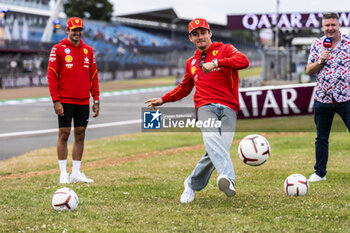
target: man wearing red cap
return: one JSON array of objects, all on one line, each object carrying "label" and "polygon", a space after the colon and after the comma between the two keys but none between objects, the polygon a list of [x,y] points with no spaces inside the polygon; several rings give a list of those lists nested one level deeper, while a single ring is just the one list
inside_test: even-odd
[{"label": "man wearing red cap", "polygon": [[182,82],[173,90],[165,95],[161,98],[153,98],[146,101],[149,107],[154,108],[168,102],[177,101],[188,95],[195,86],[194,102],[197,110],[198,120],[204,121],[210,119],[221,121],[221,128],[206,129],[202,128],[203,140],[205,145],[206,151],[191,174],[184,182],[185,189],[180,199],[181,203],[188,203],[193,201],[195,196],[195,191],[200,191],[207,185],[210,177],[215,168],[218,174],[217,184],[220,190],[224,192],[228,197],[234,196],[236,192],[234,183],[235,179],[235,174],[229,152],[235,132],[237,115],[239,108],[239,96],[238,91],[239,83],[238,70],[246,68],[250,65],[246,56],[240,52],[231,44],[224,44],[220,42],[211,42],[212,33],[206,20],[201,18],[197,18],[189,23],[189,39],[197,48],[193,56],[188,59],[186,63],[186,73]]},{"label": "man wearing red cap", "polygon": [[[50,54],[48,68],[48,84],[54,107],[55,112],[58,116],[58,123],[59,127],[57,149],[60,172],[60,183],[81,182],[86,182],[90,183],[94,181],[86,177],[84,173],[80,172],[80,168],[84,145],[85,133],[89,117],[89,110],[90,94],[93,98],[92,112],[96,113],[92,116],[96,118],[99,114],[99,94],[98,77],[96,63],[92,48],[83,42],[81,39],[83,27],[83,20],[77,17],[72,17],[67,21],[66,32],[69,36],[53,46]],[[72,118],[74,121],[74,141],[72,155],[73,159],[72,164],[72,174],[69,176],[66,169],[68,149],[67,148],[67,142],[70,134]]]}]

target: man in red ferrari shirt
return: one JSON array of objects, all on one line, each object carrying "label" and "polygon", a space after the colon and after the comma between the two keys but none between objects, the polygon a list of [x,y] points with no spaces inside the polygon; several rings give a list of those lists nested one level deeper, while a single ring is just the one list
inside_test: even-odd
[{"label": "man in red ferrari shirt", "polygon": [[[58,121],[59,127],[57,149],[60,172],[60,183],[81,182],[86,182],[90,183],[94,181],[86,177],[84,173],[80,172],[81,159],[83,154],[85,134],[89,116],[89,110],[90,94],[93,98],[93,104],[92,109],[94,113],[93,117],[99,116],[99,94],[98,77],[96,63],[92,48],[83,42],[81,39],[83,28],[83,20],[77,17],[72,17],[67,21],[66,32],[69,36],[53,46],[50,54],[48,68],[48,80],[49,88],[53,103],[55,112],[58,116]],[[74,141],[72,155],[73,159],[72,164],[72,173],[70,177],[66,170],[68,153],[67,142],[70,134],[72,118],[74,121]]]},{"label": "man in red ferrari shirt", "polygon": [[229,198],[236,194],[235,185],[235,174],[229,152],[235,132],[237,115],[239,108],[239,96],[238,91],[239,83],[238,70],[246,68],[250,65],[246,56],[237,50],[233,45],[220,43],[211,41],[212,33],[206,20],[201,18],[197,18],[189,23],[189,40],[195,45],[197,49],[192,57],[187,60],[186,65],[186,73],[182,82],[173,90],[165,95],[161,98],[153,98],[145,101],[149,107],[154,108],[168,102],[177,101],[188,95],[195,86],[194,103],[197,110],[198,120],[204,121],[210,119],[221,121],[221,128],[206,129],[202,128],[203,140],[206,148],[206,152],[199,161],[192,173],[184,182],[185,189],[180,199],[180,203],[188,203],[193,201],[195,196],[195,191],[199,191],[205,188],[214,169],[218,172],[217,184],[220,190],[224,192]]}]

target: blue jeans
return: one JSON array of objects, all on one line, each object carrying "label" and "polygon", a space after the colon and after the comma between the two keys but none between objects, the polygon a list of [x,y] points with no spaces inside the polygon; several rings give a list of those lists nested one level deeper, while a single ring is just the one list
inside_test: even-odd
[{"label": "blue jeans", "polygon": [[329,141],[328,141],[331,129],[332,123],[335,113],[338,113],[344,122],[348,130],[350,131],[350,101],[339,103],[335,102],[330,104],[324,103],[319,102],[315,100],[314,103],[314,120],[316,125],[317,131],[317,135],[315,145],[315,152],[316,162],[314,168],[317,175],[324,177],[327,173],[326,169],[328,160],[329,146]]},{"label": "blue jeans", "polygon": [[198,162],[189,179],[189,186],[194,190],[199,191],[206,187],[207,184],[214,169],[216,169],[219,175],[227,175],[233,183],[235,180],[235,174],[229,152],[233,139],[235,133],[237,117],[236,113],[230,108],[221,104],[209,104],[198,108],[198,120],[204,121],[208,119],[213,119],[221,121],[221,128],[211,128],[201,129],[205,146],[206,152]]}]

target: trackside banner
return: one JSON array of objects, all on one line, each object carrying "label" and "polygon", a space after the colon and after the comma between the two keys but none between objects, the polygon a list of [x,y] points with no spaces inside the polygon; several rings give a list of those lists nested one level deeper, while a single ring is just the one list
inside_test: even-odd
[{"label": "trackside banner", "polygon": [[285,85],[281,86],[270,86],[247,88],[241,88],[239,93],[240,97],[240,110],[237,117],[241,119],[254,118],[277,117],[287,116],[304,115],[312,114],[313,112],[314,95],[316,83],[312,83],[308,84]]},{"label": "trackside banner", "polygon": [[[322,13],[288,13],[282,13],[278,15],[275,13],[271,13],[269,14],[255,14],[235,15],[227,16],[227,28],[235,30],[256,30],[266,28],[274,28],[276,24],[278,28],[295,28],[299,29],[306,28],[320,28],[321,26]],[[350,27],[350,12],[339,12],[339,19],[341,27]]]},{"label": "trackside banner", "polygon": [[[276,86],[271,86],[248,88],[241,88],[239,93],[240,103],[240,109],[238,113],[238,119],[264,118],[281,117],[313,114],[314,95],[316,83],[303,84]],[[223,132],[231,130],[230,128],[226,129],[222,127],[220,120],[203,117],[207,120],[202,121],[198,120],[196,109],[192,107],[160,107],[154,110],[147,108],[142,108],[142,131],[166,131],[170,132],[179,131],[196,131],[200,129],[210,132],[220,129]]]}]

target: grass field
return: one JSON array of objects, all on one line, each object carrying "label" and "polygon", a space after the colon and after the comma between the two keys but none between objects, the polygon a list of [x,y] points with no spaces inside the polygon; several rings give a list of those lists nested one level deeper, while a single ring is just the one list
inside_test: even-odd
[{"label": "grass field", "polygon": [[[159,85],[159,86],[166,85],[170,85],[174,84],[175,80],[175,76],[166,76],[168,77],[150,78],[146,79],[126,80],[120,80],[108,82],[111,84],[115,83],[118,84],[152,84],[156,86]],[[239,73],[240,78],[247,78],[260,75],[262,71],[262,67],[252,67],[254,68],[243,69],[245,70],[240,70]]]},{"label": "grass field", "polygon": [[253,67],[255,68],[251,68],[242,70],[239,71],[239,76],[242,80],[242,78],[247,78],[255,76],[257,76],[261,75],[262,69],[262,67]]},{"label": "grass field", "polygon": [[[120,80],[104,82],[100,82],[100,92],[106,92],[119,90],[144,88],[160,86],[167,86],[175,84],[175,76],[168,76],[166,77],[162,77],[142,79],[124,80]],[[24,88],[0,89],[0,102],[3,101],[16,99],[29,98],[45,97],[49,96],[49,91],[47,85],[42,87],[30,87]],[[254,67],[256,68],[251,68],[240,71],[240,78],[242,79],[260,75],[262,71],[262,67]]]},{"label": "grass field", "polygon": [[[58,167],[56,157],[56,148],[52,147],[30,152],[23,156],[0,162],[0,232],[350,232],[350,176],[349,172],[350,154],[349,134],[345,132],[332,132],[330,140],[330,159],[328,165],[327,181],[311,183],[308,195],[301,197],[289,197],[284,193],[283,184],[286,177],[294,173],[298,173],[308,176],[313,172],[315,134],[309,125],[312,120],[312,116],[299,118],[288,118],[289,124],[283,128],[285,132],[274,132],[272,123],[265,120],[238,121],[240,127],[255,125],[270,142],[272,149],[272,155],[266,163],[258,167],[251,167],[244,164],[237,155],[237,147],[240,140],[249,133],[259,133],[259,131],[237,132],[230,152],[237,176],[236,181],[237,196],[228,199],[216,186],[217,175],[215,170],[207,187],[196,194],[195,202],[187,204],[180,204],[179,199],[183,189],[183,182],[204,152],[200,133],[143,133],[113,137],[87,142],[83,162],[83,169],[87,176],[96,180],[94,184],[67,184],[78,194],[80,202],[77,210],[73,212],[55,212],[51,206],[51,198],[55,190],[64,186],[58,184]],[[298,122],[300,126],[298,132],[292,132]],[[276,119],[276,124],[282,124],[285,119]]]}]

